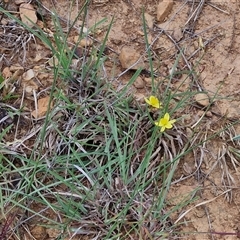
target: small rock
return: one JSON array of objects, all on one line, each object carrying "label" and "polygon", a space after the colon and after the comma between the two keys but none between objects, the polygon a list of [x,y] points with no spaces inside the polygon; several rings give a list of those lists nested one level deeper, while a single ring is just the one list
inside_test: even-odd
[{"label": "small rock", "polygon": [[9,78],[13,75],[12,74],[9,67],[5,67],[2,72],[2,73],[3,78]]},{"label": "small rock", "polygon": [[[89,47],[93,45],[93,41],[89,38],[84,38],[80,40],[79,45],[82,47]],[[79,37],[77,36],[74,37],[74,42],[77,43],[78,43],[79,39]]]},{"label": "small rock", "polygon": [[152,44],[153,40],[153,38],[150,33],[149,35],[148,33],[147,37],[148,43],[151,44]]},{"label": "small rock", "polygon": [[210,103],[208,95],[205,93],[197,93],[195,96],[195,101],[200,105],[204,107],[210,106],[209,105]]},{"label": "small rock", "polygon": [[32,68],[35,74],[36,77],[36,73],[41,71],[45,71],[44,65],[36,65]]},{"label": "small rock", "polygon": [[78,31],[79,34],[84,33],[88,33],[86,32],[90,33],[90,30],[83,26],[84,23],[82,22],[84,21],[78,20],[76,22],[76,27]]},{"label": "small rock", "polygon": [[76,58],[72,59],[71,64],[70,66],[71,70],[76,71],[79,69],[80,61],[80,59],[74,59]]},{"label": "small rock", "polygon": [[[193,135],[193,129],[189,128],[191,127],[186,127],[186,133],[185,131],[186,136],[190,139],[192,139]],[[190,118],[191,118],[191,117],[190,116]],[[185,123],[186,125],[186,122]],[[186,155],[185,154],[185,156],[186,156]]]},{"label": "small rock", "polygon": [[41,72],[43,73],[38,74],[38,79],[43,80],[44,79],[48,79],[49,77],[49,73]]},{"label": "small rock", "polygon": [[211,111],[207,111],[206,114],[206,116],[211,118],[212,116],[213,118],[213,115]]},{"label": "small rock", "polygon": [[23,77],[24,81],[27,81],[35,77],[35,73],[33,69],[29,69],[28,71],[23,74]]},{"label": "small rock", "polygon": [[124,1],[120,1],[121,5],[122,5],[122,9],[120,10],[121,12],[121,14],[123,14],[127,16],[129,13],[130,7],[129,9],[129,4],[125,3]]},{"label": "small rock", "polygon": [[77,48],[72,48],[72,52],[74,49],[74,54],[73,58],[80,58],[84,56],[85,52],[84,53],[85,50],[84,49],[80,47],[75,47]]},{"label": "small rock", "polygon": [[153,22],[154,24],[153,16],[149,15],[151,14],[145,13],[144,12],[144,16],[146,21],[147,26],[151,29],[153,28]]},{"label": "small rock", "polygon": [[166,17],[168,16],[172,9],[173,5],[173,0],[164,0],[160,2],[157,7],[157,21],[162,22],[163,22]]},{"label": "small rock", "polygon": [[39,61],[48,57],[48,55],[50,55],[49,51],[47,50],[38,48],[39,46],[39,44],[36,48],[36,54],[34,59],[32,60],[35,62],[39,62]]},{"label": "small rock", "polygon": [[53,67],[58,65],[59,62],[57,57],[54,56],[50,58],[47,62],[49,65],[49,66]]},{"label": "small rock", "polygon": [[188,163],[188,162],[184,162],[183,167],[184,171],[188,174],[194,173],[193,172],[192,166]]},{"label": "small rock", "polygon": [[122,40],[120,39],[112,39],[111,42],[116,45],[121,45],[122,44]]},{"label": "small rock", "polygon": [[136,88],[140,89],[144,88],[145,84],[141,77],[139,75],[136,80],[135,80],[133,84]]},{"label": "small rock", "polygon": [[91,39],[87,38],[86,39],[82,39],[80,42],[80,46],[84,47],[88,47],[93,45],[93,41]]},{"label": "small rock", "polygon": [[61,236],[61,231],[59,229],[51,228],[47,228],[46,231],[48,235],[49,239],[55,239],[59,238],[60,234]]},{"label": "small rock", "polygon": [[23,3],[27,3],[27,1],[23,0],[15,0],[15,4],[18,5],[22,4]]},{"label": "small rock", "polygon": [[79,34],[84,33],[86,33],[91,32],[85,27],[79,27],[78,30]]},{"label": "small rock", "polygon": [[144,36],[144,32],[142,31],[137,31],[137,32],[140,36]]},{"label": "small rock", "polygon": [[36,90],[30,86],[26,86],[28,87],[25,87],[25,92],[26,96],[28,96],[29,97],[33,95],[33,91]]},{"label": "small rock", "polygon": [[32,230],[31,228],[31,233],[34,239],[40,240],[41,238],[41,240],[46,238],[47,237],[46,228],[36,225],[38,226],[35,226]]},{"label": "small rock", "polygon": [[152,78],[148,78],[146,77],[145,76],[144,81],[147,87],[151,87],[152,85]]},{"label": "small rock", "polygon": [[144,103],[145,102],[144,98],[147,97],[142,93],[138,93],[138,92],[134,94],[134,96],[136,100],[137,101],[141,103]]},{"label": "small rock", "polygon": [[38,62],[43,59],[43,57],[41,53],[37,52],[34,59],[33,60],[34,62]]},{"label": "small rock", "polygon": [[205,111],[199,110],[197,113],[198,118],[199,117],[203,117],[201,116],[205,115]]},{"label": "small rock", "polygon": [[27,87],[26,85],[25,81],[24,83],[23,81],[21,85],[26,88],[25,89],[25,90],[28,95],[32,95],[33,93],[33,91],[37,91],[39,87],[38,86],[33,80],[31,80],[27,82]]},{"label": "small rock", "polygon": [[14,72],[18,70],[24,70],[24,68],[19,64],[15,64],[17,65],[11,65],[10,67],[10,71],[13,72]]},{"label": "small rock", "polygon": [[23,69],[20,69],[16,70],[13,74],[11,78],[13,81],[17,81],[20,76],[23,76],[21,75],[25,72],[24,71]]},{"label": "small rock", "polygon": [[139,68],[145,68],[144,63],[142,59],[140,59],[140,55],[137,51],[133,49],[128,47],[124,47],[121,52],[119,56],[119,59],[122,66],[125,69],[132,68],[130,69],[137,70]]},{"label": "small rock", "polygon": [[80,39],[79,40],[79,35],[75,36],[73,38],[74,43],[78,43]]},{"label": "small rock", "polygon": [[10,23],[9,22],[8,20],[3,18],[0,22],[3,26],[5,26]]},{"label": "small rock", "polygon": [[174,35],[175,40],[180,41],[183,36],[183,33],[181,28],[180,27],[176,27],[178,28],[175,28],[173,32],[173,37]]},{"label": "small rock", "polygon": [[[32,116],[36,119],[40,117],[46,116],[45,115],[48,109],[50,100],[51,100],[49,96],[46,97],[42,98],[38,100],[38,104],[37,105],[38,109],[31,112]],[[49,107],[52,107],[52,103],[51,106]]]},{"label": "small rock", "polygon": [[27,25],[27,26],[31,28],[36,24],[37,20],[36,12],[33,6],[33,5],[26,3],[22,3],[19,8],[20,16],[23,23]]}]

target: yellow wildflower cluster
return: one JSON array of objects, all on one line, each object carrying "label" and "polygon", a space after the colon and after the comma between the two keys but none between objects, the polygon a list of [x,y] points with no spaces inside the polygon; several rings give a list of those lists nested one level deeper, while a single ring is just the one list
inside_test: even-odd
[{"label": "yellow wildflower cluster", "polygon": [[[167,129],[171,129],[176,121],[175,119],[171,120],[170,121],[170,117],[169,113],[165,113],[163,117],[162,117],[156,122],[155,123],[156,126],[160,127],[160,131],[163,132]],[[161,103],[158,99],[158,98],[154,96],[150,96],[147,100],[147,98],[145,98],[145,102],[152,107],[155,108],[159,109],[162,108],[162,104]]]}]

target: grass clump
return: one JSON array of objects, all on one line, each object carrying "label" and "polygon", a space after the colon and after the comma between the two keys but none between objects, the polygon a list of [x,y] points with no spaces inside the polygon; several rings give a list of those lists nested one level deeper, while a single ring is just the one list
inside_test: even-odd
[{"label": "grass clump", "polygon": [[[135,71],[127,86],[118,91],[102,75],[105,70],[106,57],[104,51],[113,20],[99,49],[83,49],[84,55],[77,58],[77,68],[73,68],[77,46],[70,47],[67,41],[70,31],[65,34],[57,17],[52,16],[56,32],[52,40],[40,29],[30,29],[24,25],[27,30],[32,32],[37,39],[42,41],[52,51],[54,80],[50,90],[46,91],[50,99],[46,116],[31,123],[31,130],[20,138],[15,137],[13,141],[6,141],[7,133],[15,128],[11,124],[1,132],[0,159],[1,184],[0,193],[1,218],[6,219],[6,226],[2,231],[2,235],[12,236],[18,239],[31,235],[35,225],[45,228],[46,234],[50,235],[51,230],[55,230],[54,239],[72,239],[76,236],[83,236],[94,239],[164,239],[178,236],[178,228],[171,217],[194,200],[194,194],[185,198],[173,207],[169,207],[168,192],[173,182],[174,174],[181,158],[205,141],[197,137],[188,139],[182,121],[182,113],[186,106],[191,105],[194,92],[189,91],[182,93],[170,89],[173,73],[163,81],[168,83],[162,87],[156,86],[152,74],[152,94],[144,104],[136,102],[130,92],[131,86],[142,70]],[[86,18],[88,1],[78,15]],[[1,9],[7,16],[16,20],[18,24],[22,24],[18,19]],[[81,30],[78,41],[87,36]],[[150,49],[147,43],[147,51],[150,60]],[[149,60],[151,69],[153,74],[153,63]],[[232,154],[240,154],[231,148]],[[174,66],[178,66],[178,57]],[[164,93],[158,90],[164,88]],[[145,37],[147,41],[145,25]],[[74,24],[69,29],[73,29]]]}]

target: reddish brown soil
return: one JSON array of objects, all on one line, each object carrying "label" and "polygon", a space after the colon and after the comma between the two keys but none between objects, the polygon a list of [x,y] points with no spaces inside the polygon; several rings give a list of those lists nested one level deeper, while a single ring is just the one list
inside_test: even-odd
[{"label": "reddish brown soil", "polygon": [[[113,24],[106,44],[110,49],[106,67],[109,78],[117,76],[123,72],[118,57],[123,46],[128,46],[135,49],[147,59],[143,28],[142,10],[151,15],[154,23],[153,27],[148,30],[148,37],[155,55],[155,63],[160,74],[155,81],[159,81],[169,74],[180,51],[168,36],[169,34],[183,51],[191,66],[196,66],[197,76],[197,83],[195,87],[207,92],[209,97],[213,103],[202,123],[204,127],[199,127],[200,132],[203,128],[206,133],[214,133],[225,126],[226,121],[240,119],[240,100],[239,96],[240,86],[240,15],[239,11],[240,5],[239,1],[210,1],[212,5],[205,4],[195,23],[186,26],[191,8],[191,3],[186,4],[187,1],[175,1],[172,11],[168,15],[164,23],[157,23],[156,18],[156,12],[158,1],[146,0],[119,1],[115,0],[107,0],[103,1],[93,0],[89,8],[85,24],[86,28],[90,28],[103,19],[107,20],[95,28],[93,36],[96,45],[102,42],[110,21],[114,17]],[[177,212],[172,215],[173,222],[181,224],[179,230],[183,235],[183,239],[237,239],[236,232],[240,231],[240,218],[239,163],[234,167],[229,155],[225,151],[228,147],[229,133],[220,138],[207,142],[202,147],[180,160],[174,179],[175,182],[169,190],[168,201],[169,210],[183,199],[188,200],[197,196],[196,201],[183,209],[181,213]],[[8,68],[18,63],[25,69],[41,69],[44,62],[50,55],[50,51],[45,49],[38,39],[36,44],[31,45],[25,49],[21,48],[19,54],[9,62],[9,58],[1,62],[0,66],[6,77],[8,73]],[[72,8],[68,1],[60,0],[55,5],[49,1],[42,0],[42,4],[51,11],[55,11],[63,19],[75,19],[83,1],[73,1]],[[142,77],[144,82],[143,86],[132,87],[138,100],[152,91],[147,77]],[[199,108],[192,109],[186,113],[190,118],[187,122],[189,128],[197,122],[205,112]],[[45,228],[37,226],[31,229],[35,239],[46,239],[47,234],[54,239],[54,230],[46,232]],[[51,85],[52,78],[49,72],[43,72],[39,79],[41,83],[38,87],[38,91]],[[133,73],[130,71],[114,80],[113,84],[117,87],[127,83]],[[25,105],[30,111],[34,110],[32,97],[26,96]],[[240,125],[235,125],[230,134],[236,135],[240,133]],[[179,81],[183,80],[188,75],[184,75],[173,83],[173,89],[179,85]],[[188,71],[186,64],[181,57],[178,65]],[[9,57],[7,46],[0,46],[1,54],[5,53]],[[182,88],[182,92],[188,88],[192,80],[188,80]],[[193,26],[193,32],[187,33],[189,26]],[[36,61],[37,51],[40,56],[40,61]],[[234,141],[235,147],[239,149],[239,144]],[[194,195],[190,193],[198,188]],[[73,40],[75,33],[68,40]],[[27,54],[24,59],[23,50]],[[81,19],[76,23],[81,25]],[[17,91],[21,93],[22,87]],[[201,41],[205,44],[203,48]],[[145,69],[149,70],[147,64]]]}]

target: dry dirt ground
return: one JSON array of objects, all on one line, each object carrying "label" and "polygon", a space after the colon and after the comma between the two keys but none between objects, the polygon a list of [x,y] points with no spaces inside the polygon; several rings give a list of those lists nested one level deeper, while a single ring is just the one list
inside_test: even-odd
[{"label": "dry dirt ground", "polygon": [[[146,50],[143,31],[142,11],[144,7],[147,25],[148,39],[151,44],[156,62],[155,68],[157,73],[156,82],[160,80],[169,74],[181,49],[185,58],[181,57],[179,61],[179,71],[189,71],[195,65],[196,79],[188,78],[186,74],[181,74],[174,78],[172,88],[177,88],[184,79],[185,81],[178,91],[185,91],[192,83],[199,91],[206,91],[212,104],[205,116],[205,109],[199,103],[185,112],[186,116],[185,124],[186,128],[192,126],[203,117],[201,124],[205,127],[199,127],[199,132],[203,129],[207,133],[214,133],[225,126],[226,122],[230,123],[240,117],[240,20],[240,4],[238,0],[232,1],[175,1],[172,8],[161,23],[157,21],[157,7],[159,0],[93,0],[88,9],[85,27],[90,28],[103,19],[107,20],[94,28],[93,38],[95,46],[102,41],[112,17],[115,17],[107,42],[109,58],[106,63],[106,74],[116,87],[120,87],[128,82],[133,73],[129,71],[124,74],[118,56],[124,46],[134,49],[143,56]],[[170,208],[177,204],[181,195],[185,196],[196,189],[197,201],[187,206],[182,212],[172,216],[176,224],[181,223],[179,231],[187,235],[182,235],[182,239],[238,239],[237,233],[240,229],[240,193],[239,162],[234,159],[240,160],[230,150],[230,146],[238,149],[240,144],[236,140],[227,145],[232,136],[240,134],[240,125],[236,125],[226,132],[221,137],[205,143],[202,147],[182,159],[174,177],[177,182],[170,188],[168,199]],[[29,34],[22,33],[22,37],[27,44],[22,46],[20,42],[18,52],[14,55],[11,48],[16,50],[17,39],[9,46],[10,37],[1,28],[0,45],[1,62],[0,69],[6,79],[20,69],[19,76],[30,69],[40,72],[44,62],[51,58],[51,54],[38,40],[36,44]],[[63,19],[62,23],[67,28],[66,20],[73,20],[76,16],[84,1],[50,1],[42,0],[46,19],[50,10],[55,12]],[[27,94],[24,97],[25,107],[34,112],[32,96],[28,93],[34,90],[38,93],[51,85],[52,79],[50,73],[38,73],[38,83],[29,84]],[[134,85],[133,92],[139,101],[151,91],[148,73],[149,67],[146,66],[146,71]],[[192,15],[200,2],[204,4],[197,15]],[[14,12],[18,10],[18,6],[12,3],[7,7]],[[41,239],[37,228],[32,232],[36,239]],[[54,32],[54,28],[50,19],[48,29]],[[21,84],[16,91],[20,94],[23,89]],[[74,34],[68,39],[74,43]],[[81,26],[81,19],[76,23]],[[10,34],[12,28],[6,29]],[[40,18],[37,24],[41,25]],[[22,31],[17,28],[13,31]]]}]

